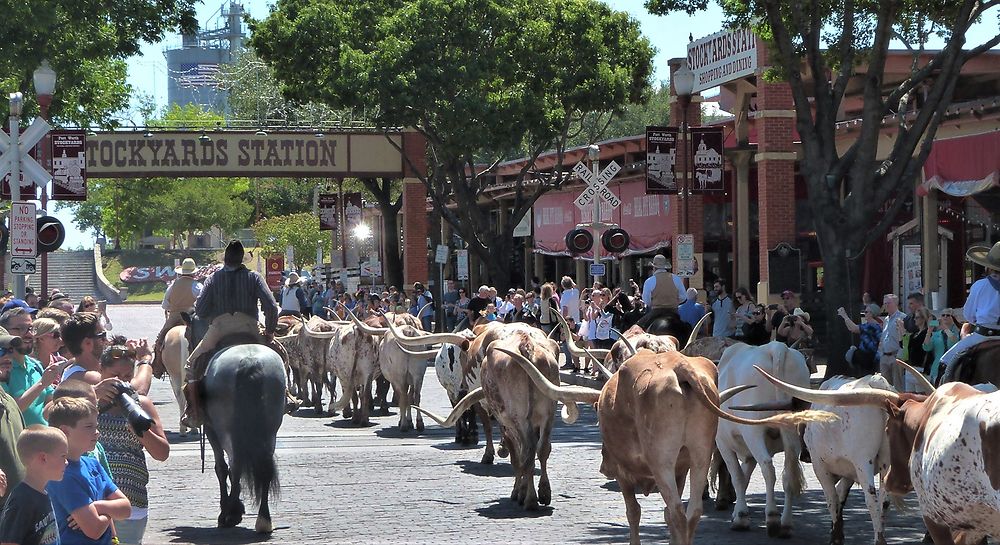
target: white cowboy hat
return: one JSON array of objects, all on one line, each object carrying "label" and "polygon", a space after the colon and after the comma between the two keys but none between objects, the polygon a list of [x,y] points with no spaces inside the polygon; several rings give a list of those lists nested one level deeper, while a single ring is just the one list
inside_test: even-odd
[{"label": "white cowboy hat", "polygon": [[652,265],[654,269],[664,269],[668,270],[672,267],[670,263],[665,256],[659,254],[654,257],[652,261]]},{"label": "white cowboy hat", "polygon": [[807,322],[811,321],[810,320],[810,315],[808,312],[804,311],[800,308],[796,307],[793,311],[793,316],[801,316]]},{"label": "white cowboy hat", "polygon": [[971,247],[967,252],[967,258],[976,263],[989,269],[1000,270],[1000,241],[989,248],[982,246]]},{"label": "white cowboy hat", "polygon": [[290,287],[290,286],[298,284],[300,280],[299,274],[295,272],[291,272],[288,276],[285,283],[286,287]]},{"label": "white cowboy hat", "polygon": [[175,273],[179,275],[193,275],[196,271],[197,268],[196,263],[193,258],[185,258],[182,263],[181,267],[175,268]]}]

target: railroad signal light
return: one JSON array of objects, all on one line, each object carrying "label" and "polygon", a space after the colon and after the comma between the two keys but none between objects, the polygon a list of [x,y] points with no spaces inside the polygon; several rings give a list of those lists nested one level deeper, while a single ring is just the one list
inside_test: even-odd
[{"label": "railroad signal light", "polygon": [[628,250],[630,243],[630,236],[626,231],[620,228],[613,228],[606,231],[602,234],[601,241],[603,248],[612,254],[620,254]]},{"label": "railroad signal light", "polygon": [[582,229],[574,229],[567,234],[565,239],[567,248],[572,255],[578,255],[586,253],[592,249],[594,242],[594,238],[590,231]]},{"label": "railroad signal light", "polygon": [[48,252],[52,252],[58,249],[64,241],[66,235],[64,227],[58,219],[52,216],[42,216],[36,219],[37,239],[37,249],[39,254]]}]

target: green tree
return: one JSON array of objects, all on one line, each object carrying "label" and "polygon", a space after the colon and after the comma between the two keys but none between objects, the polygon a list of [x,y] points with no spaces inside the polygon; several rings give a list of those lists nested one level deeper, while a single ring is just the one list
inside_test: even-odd
[{"label": "green tree", "polygon": [[266,254],[284,254],[289,245],[294,249],[295,264],[290,264],[296,269],[302,269],[314,262],[317,247],[324,245],[328,242],[328,236],[323,232],[319,230],[319,218],[312,213],[301,213],[282,216],[278,216],[261,220],[253,225],[255,236]]},{"label": "green tree", "polygon": [[[803,153],[798,169],[805,180],[825,271],[824,299],[826,314],[832,317],[842,305],[855,316],[860,296],[861,259],[868,245],[883,234],[895,220],[913,186],[928,155],[937,130],[953,97],[962,65],[1000,43],[1000,33],[981,44],[966,45],[966,35],[973,24],[984,19],[999,3],[991,0],[952,0],[945,2],[843,0],[788,2],[773,0],[727,0],[720,3],[733,25],[750,26],[769,44],[775,69],[767,77],[788,79],[794,100],[797,126]],[[835,125],[846,94],[851,87],[864,99],[856,138],[847,149],[838,150]],[[893,39],[904,39],[912,51],[912,72],[901,81],[887,81],[886,66]],[[843,327],[830,328],[828,375],[842,373],[847,369],[842,357],[850,343],[850,333]],[[708,0],[647,0],[646,5],[653,14],[681,10],[692,14],[705,8]],[[887,126],[895,130],[890,153],[886,160],[879,159],[880,133]],[[925,51],[926,40],[934,34],[945,42],[938,51]]]},{"label": "green tree", "polygon": [[[542,193],[562,185],[566,178],[561,164],[570,129],[588,112],[619,110],[629,103],[641,103],[648,88],[653,50],[633,19],[595,0],[422,0],[345,3],[329,0],[279,0],[266,20],[252,23],[252,45],[273,69],[287,97],[303,102],[322,102],[335,109],[366,108],[379,128],[413,127],[428,139],[429,172],[417,172],[436,208],[484,262],[493,282],[501,289],[511,282],[514,228]],[[497,225],[482,193],[493,178],[493,167],[502,160],[518,157],[525,148],[529,161],[513,183],[513,212],[502,225]],[[528,189],[535,158],[548,149],[556,149],[557,163],[553,177]],[[490,167],[474,166],[483,158]]]},{"label": "green tree", "polygon": [[[198,25],[195,16],[195,0],[161,0],[155,1],[126,0],[113,2],[86,0],[33,0],[29,2],[7,0],[0,2],[0,10],[4,15],[0,23],[0,33],[4,38],[0,44],[0,84],[6,90],[20,90],[27,95],[33,94],[32,73],[46,58],[57,73],[57,86],[49,114],[55,119],[84,126],[94,123],[106,127],[114,126],[113,114],[127,108],[131,89],[125,82],[127,74],[125,58],[138,54],[141,42],[155,43],[161,41],[165,31],[178,29],[193,30]],[[25,117],[30,118],[37,113],[37,101],[27,100]],[[6,119],[8,103],[2,100],[0,112]]]}]

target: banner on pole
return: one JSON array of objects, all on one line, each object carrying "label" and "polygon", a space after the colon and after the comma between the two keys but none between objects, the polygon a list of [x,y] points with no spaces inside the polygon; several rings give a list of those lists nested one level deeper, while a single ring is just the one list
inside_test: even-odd
[{"label": "banner on pole", "polygon": [[50,136],[51,149],[50,147],[52,181],[51,199],[67,201],[87,201],[86,146],[86,135],[84,131],[53,131]]},{"label": "banner on pole", "polygon": [[722,127],[694,127],[690,129],[692,154],[694,169],[691,187],[691,193],[724,192],[724,186],[724,136]]},{"label": "banner on pole", "polygon": [[659,127],[651,126],[646,128],[646,194],[677,194],[679,190],[679,182],[676,169],[677,157],[678,128],[673,127]]},{"label": "banner on pole", "polygon": [[324,193],[319,195],[318,200],[318,207],[320,226],[320,230],[329,231],[337,231],[339,224],[338,218],[339,214],[338,203],[338,194],[334,193]]}]

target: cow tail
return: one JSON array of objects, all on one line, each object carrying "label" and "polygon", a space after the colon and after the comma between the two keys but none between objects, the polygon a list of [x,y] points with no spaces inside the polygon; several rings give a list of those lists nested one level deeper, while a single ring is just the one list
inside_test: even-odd
[{"label": "cow tail", "polygon": [[[795,459],[789,466],[790,473],[789,478],[789,489],[784,492],[793,497],[797,497],[801,496],[805,489],[805,482],[802,464],[799,459]],[[786,458],[795,454],[787,451],[785,453]],[[788,433],[795,433],[795,430],[789,430]]]}]

